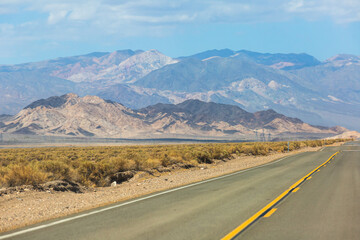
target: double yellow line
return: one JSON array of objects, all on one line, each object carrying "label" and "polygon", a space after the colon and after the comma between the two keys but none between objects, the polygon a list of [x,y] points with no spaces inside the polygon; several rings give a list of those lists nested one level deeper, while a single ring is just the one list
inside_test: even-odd
[{"label": "double yellow line", "polygon": [[224,240],[229,240],[233,239],[249,226],[257,220],[268,212],[278,203],[295,189],[305,181],[315,172],[328,163],[335,155],[339,153],[340,152],[335,152],[329,159],[319,166],[302,178],[295,183],[289,188],[281,194],[259,211],[240,225],[231,232],[221,239]]}]

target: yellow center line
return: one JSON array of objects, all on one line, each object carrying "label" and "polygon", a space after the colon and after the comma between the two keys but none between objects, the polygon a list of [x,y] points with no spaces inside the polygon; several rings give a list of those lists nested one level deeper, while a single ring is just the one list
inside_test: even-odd
[{"label": "yellow center line", "polygon": [[291,192],[296,192],[301,188],[298,187],[292,190],[294,191]]},{"label": "yellow center line", "polygon": [[322,167],[328,162],[337,154],[340,152],[335,152],[329,159],[319,166],[302,178],[295,183],[288,189],[281,194],[263,208],[248,219],[232,231],[220,240],[230,240],[237,236],[237,235],[254,222],[266,212],[279,202],[288,194],[293,190],[296,188],[303,182],[307,179],[311,179],[310,175],[311,175]]},{"label": "yellow center line", "polygon": [[271,216],[277,209],[278,208],[272,208],[269,212],[264,215],[264,218],[267,218]]},{"label": "yellow center line", "polygon": [[306,179],[309,180],[312,178],[312,177],[311,176]]}]

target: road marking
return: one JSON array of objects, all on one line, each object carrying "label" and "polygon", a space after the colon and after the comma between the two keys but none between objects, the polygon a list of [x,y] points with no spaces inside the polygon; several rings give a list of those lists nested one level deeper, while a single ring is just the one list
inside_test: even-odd
[{"label": "road marking", "polygon": [[322,167],[336,155],[340,152],[336,152],[327,160],[312,171],[299,180],[295,183],[289,188],[277,197],[271,202],[240,225],[220,240],[231,240],[235,238],[237,236],[249,226],[256,221],[268,211],[272,208],[283,199],[292,191],[300,185],[307,179],[310,179],[312,174],[313,174],[319,169]]},{"label": "road marking", "polygon": [[267,218],[271,216],[277,209],[278,208],[273,208],[263,216],[265,217],[263,218]]},{"label": "road marking", "polygon": [[33,227],[15,232],[8,234],[0,236],[0,240],[5,239],[16,236],[42,229],[56,225],[74,220],[92,215],[110,210],[138,202],[159,196],[169,193],[188,188],[217,180],[232,176],[246,172],[252,170],[274,164],[296,155],[290,155],[292,156],[287,156],[279,159],[272,162],[261,165],[254,167],[242,170],[236,172],[221,176],[202,181],[191,184],[176,188],[168,190],[145,197],[133,200],[123,203],[109,207],[104,208],[97,210],[92,211],[88,213],[82,214],[76,216],[70,217],[50,223],[37,226],[38,227]]},{"label": "road marking", "polygon": [[292,190],[294,191],[291,192],[296,192],[301,188],[299,187],[298,187]]},{"label": "road marking", "polygon": [[320,172],[320,168],[319,170],[316,171],[319,172]]},{"label": "road marking", "polygon": [[309,180],[312,178],[312,177],[311,176],[306,179]]}]

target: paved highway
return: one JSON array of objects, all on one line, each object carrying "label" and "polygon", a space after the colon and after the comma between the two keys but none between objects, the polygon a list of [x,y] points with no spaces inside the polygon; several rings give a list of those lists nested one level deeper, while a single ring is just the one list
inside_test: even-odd
[{"label": "paved highway", "polygon": [[315,239],[319,240],[340,239],[360,239],[360,146],[349,146],[342,147],[343,151],[337,155],[335,159],[323,167],[300,187],[296,192],[291,194],[286,200],[274,207],[276,209],[269,217],[264,217],[240,234],[237,239],[249,239],[253,240],[262,239],[275,240],[302,239]]},{"label": "paved highway", "polygon": [[[267,165],[240,172],[227,176],[169,191],[159,193],[56,220],[43,223],[0,235],[0,239],[104,239],[108,240],[115,239],[220,239],[227,235],[286,190],[293,184],[323,163],[338,150],[360,150],[360,146],[330,147],[318,152],[303,153],[280,160]],[[349,152],[344,151],[336,155],[334,159],[300,186],[299,190],[290,194],[276,206],[277,210],[268,218],[260,218],[236,237],[240,239],[312,239],[314,235],[317,239],[357,239],[352,236],[359,236],[359,229],[355,226],[360,224],[359,217],[359,185],[360,181],[359,170],[360,152],[353,151]],[[279,232],[283,233],[282,238],[278,238]],[[336,236],[344,236],[344,238],[332,238]],[[329,237],[329,231],[335,232]]]}]

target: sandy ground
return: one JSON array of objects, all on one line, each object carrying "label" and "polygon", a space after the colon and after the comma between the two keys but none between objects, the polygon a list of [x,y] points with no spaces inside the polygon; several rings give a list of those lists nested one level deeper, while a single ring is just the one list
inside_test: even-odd
[{"label": "sandy ground", "polygon": [[147,194],[188,184],[230,173],[244,169],[264,164],[286,156],[293,155],[297,153],[309,151],[318,151],[320,147],[316,148],[305,148],[288,153],[278,153],[267,156],[242,156],[225,162],[219,161],[213,164],[202,165],[198,167],[190,169],[176,169],[173,171],[160,174],[153,176],[144,173],[140,173],[128,182],[125,182],[114,187],[98,188],[86,191],[85,193],[61,192],[54,192],[50,191],[42,192],[26,189],[9,194],[0,196],[0,232],[2,232],[58,217],[67,215],[112,203],[138,197]]}]

